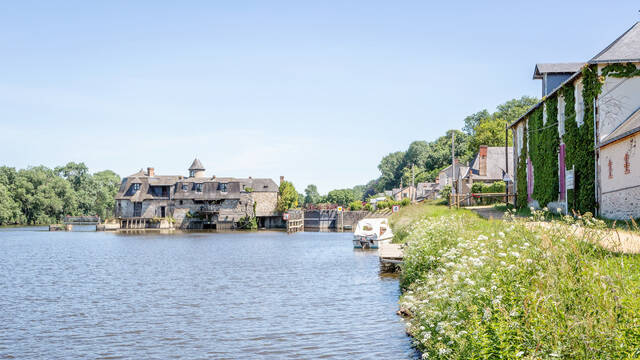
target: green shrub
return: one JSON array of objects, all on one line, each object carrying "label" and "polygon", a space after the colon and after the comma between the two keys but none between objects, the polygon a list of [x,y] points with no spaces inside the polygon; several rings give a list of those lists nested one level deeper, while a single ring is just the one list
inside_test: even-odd
[{"label": "green shrub", "polygon": [[411,204],[411,200],[408,198],[404,198],[400,203],[401,206],[406,206],[410,204]]},{"label": "green shrub", "polygon": [[370,212],[373,211],[373,205],[368,203],[367,203],[364,208],[365,210]]},{"label": "green shrub", "polygon": [[444,202],[447,204],[449,203],[449,198],[452,192],[452,188],[451,185],[444,185],[440,193],[441,196]]},{"label": "green shrub", "polygon": [[358,200],[351,202],[349,205],[350,210],[353,211],[357,211],[362,210],[363,206],[361,201],[356,201]]},{"label": "green shrub", "polygon": [[257,218],[256,217],[248,216],[248,215],[239,219],[237,226],[238,229],[249,230],[254,230],[258,228],[257,222]]}]

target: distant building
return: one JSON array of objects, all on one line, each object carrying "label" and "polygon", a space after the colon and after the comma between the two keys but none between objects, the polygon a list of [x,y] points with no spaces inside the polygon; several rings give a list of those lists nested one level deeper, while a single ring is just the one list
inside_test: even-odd
[{"label": "distant building", "polygon": [[[443,169],[439,172],[437,181],[438,185],[438,191],[442,191],[445,186],[453,186],[455,181],[455,190],[457,191],[458,180],[461,179],[462,175],[466,174],[469,170],[469,166],[461,165],[456,158],[455,169],[455,176],[453,173],[452,164]],[[468,193],[470,189],[463,185],[465,184],[460,184],[460,193]]]},{"label": "distant building", "polygon": [[392,198],[397,201],[400,201],[406,198],[410,199],[411,201],[415,201],[416,197],[416,188],[411,185],[400,188],[396,188],[392,189]]},{"label": "distant building", "polygon": [[417,184],[416,189],[416,201],[431,200],[436,199],[438,192],[438,182],[423,182]]},{"label": "distant building", "polygon": [[245,216],[256,217],[260,227],[272,227],[279,224],[280,217],[276,210],[278,195],[278,185],[270,179],[206,177],[205,169],[200,160],[195,159],[189,169],[189,177],[175,175],[156,175],[154,168],[147,168],[146,173],[142,170],[123,179],[116,197],[116,216],[125,226],[133,219],[147,225],[154,220],[171,218],[178,228],[200,228],[231,229],[236,227],[239,220]]},{"label": "distant building", "polygon": [[[497,181],[503,181],[507,166],[507,161],[513,161],[513,147],[504,148],[504,146],[494,147],[490,147],[485,145],[481,145],[478,152],[467,171],[461,176],[466,182],[471,184],[480,182],[487,184],[491,184]],[[511,179],[513,178],[513,165],[508,166],[508,173]]]}]

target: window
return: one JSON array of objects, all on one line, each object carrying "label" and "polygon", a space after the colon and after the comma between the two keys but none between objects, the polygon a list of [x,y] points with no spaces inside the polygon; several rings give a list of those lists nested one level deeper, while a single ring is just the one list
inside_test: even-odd
[{"label": "window", "polygon": [[629,153],[626,153],[624,157],[624,173],[626,174],[630,174],[630,164]]},{"label": "window", "polygon": [[197,192],[202,192],[203,186],[203,184],[201,183],[194,183],[193,189]]},{"label": "window", "polygon": [[141,217],[142,211],[142,203],[140,202],[134,202],[134,212],[133,216],[136,217]]},{"label": "window", "polygon": [[227,192],[228,188],[228,184],[226,183],[218,183],[218,185],[217,190],[223,192]]},{"label": "window", "polygon": [[609,179],[612,179],[613,177],[613,164],[611,159],[609,159],[608,164],[608,175]]},{"label": "window", "polygon": [[188,184],[184,183],[182,185],[182,191],[188,191]]},{"label": "window", "polygon": [[133,183],[135,184],[132,184],[132,187],[133,191],[138,191],[140,188],[141,184],[137,183]]}]

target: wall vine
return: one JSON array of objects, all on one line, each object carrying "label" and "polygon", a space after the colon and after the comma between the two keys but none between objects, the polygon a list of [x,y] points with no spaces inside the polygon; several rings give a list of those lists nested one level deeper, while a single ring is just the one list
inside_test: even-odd
[{"label": "wall vine", "polygon": [[527,207],[528,203],[527,188],[527,166],[526,166],[528,154],[527,146],[528,142],[528,136],[527,134],[528,130],[526,125],[524,125],[523,134],[523,138],[522,149],[518,160],[518,164],[516,172],[517,189],[516,206],[519,208],[523,208]]},{"label": "wall vine", "polygon": [[545,206],[549,203],[557,200],[559,188],[558,169],[558,160],[559,136],[557,124],[557,107],[558,101],[557,96],[552,96],[546,100],[544,104],[547,116],[547,121],[543,123],[543,108],[540,107],[533,111],[529,119],[529,154],[533,167],[535,178],[533,192],[533,198],[537,200],[541,206]]}]

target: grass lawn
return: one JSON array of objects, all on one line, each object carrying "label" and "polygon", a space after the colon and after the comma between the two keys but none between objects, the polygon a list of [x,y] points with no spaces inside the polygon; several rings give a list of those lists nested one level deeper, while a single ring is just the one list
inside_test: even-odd
[{"label": "grass lawn", "polygon": [[640,256],[615,254],[598,246],[600,232],[587,223],[605,226],[598,221],[576,220],[570,225],[554,221],[547,227],[528,226],[525,218],[507,221],[488,221],[467,210],[454,210],[431,204],[420,204],[407,207],[392,216],[391,222],[398,241],[406,244],[401,284],[404,290],[400,300],[401,312],[407,316],[407,329],[426,358],[447,359],[543,359],[547,358],[596,359],[640,359]]}]

